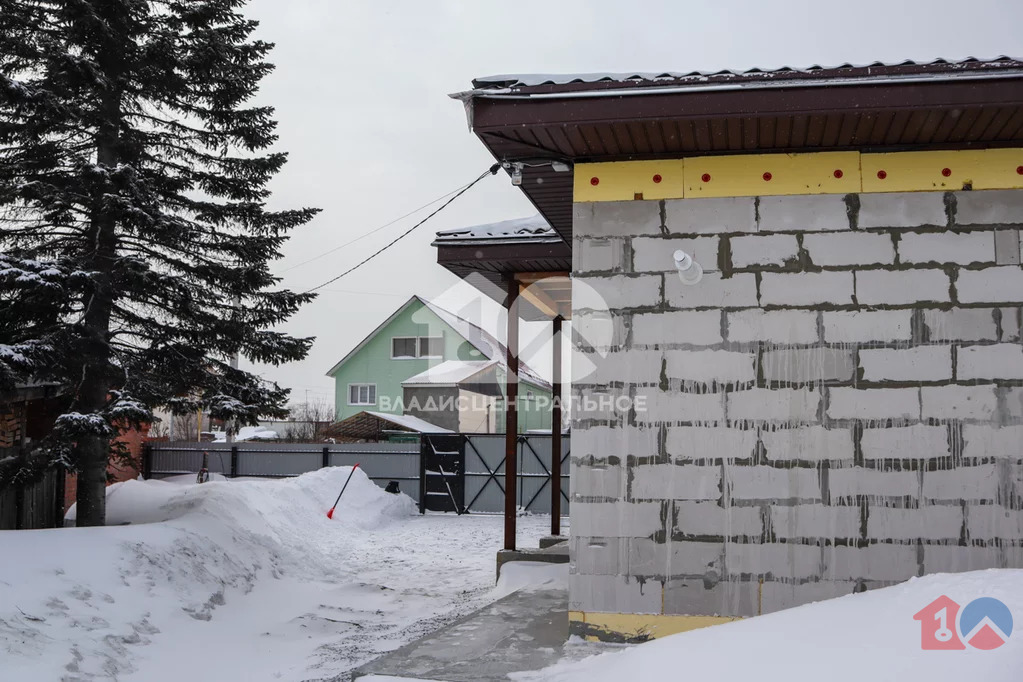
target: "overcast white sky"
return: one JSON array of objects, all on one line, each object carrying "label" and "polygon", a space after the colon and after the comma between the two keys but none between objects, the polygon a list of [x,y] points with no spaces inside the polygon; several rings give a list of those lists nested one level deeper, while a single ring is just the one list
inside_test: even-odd
[{"label": "overcast white sky", "polygon": [[[276,106],[281,149],[290,152],[290,162],[274,183],[273,207],[318,206],[324,211],[310,224],[297,231],[274,268],[292,290],[305,290],[341,273],[411,226],[425,211],[325,257],[297,267],[301,263],[349,241],[475,178],[494,161],[467,128],[461,104],[446,95],[469,88],[472,77],[506,73],[553,73],[716,70],[943,58],[1023,56],[1023,2],[1012,0],[857,0],[850,2],[791,0],[697,1],[588,0],[440,1],[253,0],[245,12],[262,23],[259,36],[278,45],[270,58],[278,70],[265,80],[259,102]],[[459,281],[436,264],[436,250],[429,245],[436,230],[531,215],[531,206],[503,173],[487,179],[402,242],[356,272],[329,286],[285,328],[289,333],[318,337],[306,361],[259,371],[293,390],[293,400],[333,399],[333,387],[325,372],[414,292],[429,298],[441,296]],[[543,352],[530,363],[544,370],[550,361]],[[543,332],[535,324],[524,336]],[[459,298],[448,292],[441,303]]]}]

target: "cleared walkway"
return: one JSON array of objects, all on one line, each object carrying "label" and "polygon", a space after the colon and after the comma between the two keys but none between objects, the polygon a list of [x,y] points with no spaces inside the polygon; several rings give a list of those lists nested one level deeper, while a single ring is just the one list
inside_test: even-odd
[{"label": "cleared walkway", "polygon": [[[567,591],[563,589],[539,589],[532,591],[517,591],[484,608],[421,639],[404,646],[356,670],[353,678],[369,675],[388,676],[452,682],[468,682],[507,681],[508,673],[537,670],[571,655],[566,649],[568,634]],[[595,652],[586,646],[579,657]]]}]

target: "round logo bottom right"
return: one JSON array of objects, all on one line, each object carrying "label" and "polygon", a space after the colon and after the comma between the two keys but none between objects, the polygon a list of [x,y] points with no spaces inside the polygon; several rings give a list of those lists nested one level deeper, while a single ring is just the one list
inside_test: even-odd
[{"label": "round logo bottom right", "polygon": [[974,648],[985,650],[995,649],[1005,644],[1013,629],[1013,620],[1011,612],[1005,604],[997,599],[986,597],[982,597],[972,601],[961,611],[959,622],[959,629],[964,641]]}]

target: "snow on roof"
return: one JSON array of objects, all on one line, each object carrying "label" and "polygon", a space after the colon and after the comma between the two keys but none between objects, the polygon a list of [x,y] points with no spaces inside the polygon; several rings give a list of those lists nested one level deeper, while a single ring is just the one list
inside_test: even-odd
[{"label": "snow on roof", "polygon": [[[415,296],[426,306],[448,325],[469,342],[489,360],[498,360],[502,366],[506,364],[507,351],[505,346],[487,331],[425,299]],[[541,387],[549,389],[552,385],[520,359],[519,366],[519,374],[520,378]]]},{"label": "snow on roof", "polygon": [[[279,434],[275,431],[266,428],[262,426],[246,426],[240,428],[238,432],[235,436],[235,441],[239,442],[255,440],[274,440],[279,438]],[[214,435],[214,442],[227,442],[227,435],[225,431],[218,430],[208,432]]]},{"label": "snow on roof", "polygon": [[497,360],[475,361],[448,360],[432,367],[402,382],[402,385],[451,385],[463,382],[477,375],[486,370],[499,364]]},{"label": "snow on roof", "polygon": [[472,242],[502,243],[509,242],[520,243],[524,241],[535,242],[560,242],[561,238],[543,217],[538,214],[532,217],[515,219],[480,225],[438,231],[435,244],[440,243],[446,244]]},{"label": "snow on roof", "polygon": [[453,433],[451,430],[440,427],[412,415],[397,415],[385,413],[368,411],[364,413],[410,430],[422,433]]},{"label": "snow on roof", "polygon": [[542,85],[561,85],[573,83],[581,83],[645,81],[665,81],[762,77],[770,79],[796,74],[811,74],[849,69],[889,69],[897,67],[946,67],[950,70],[961,69],[968,65],[1019,66],[1023,60],[1003,55],[992,58],[978,58],[970,56],[957,60],[936,59],[928,61],[905,60],[900,62],[845,63],[831,66],[815,65],[798,68],[784,66],[772,69],[763,69],[756,67],[744,70],[693,71],[685,72],[614,72],[547,74],[503,74],[477,78],[473,82],[474,87],[532,87]]}]

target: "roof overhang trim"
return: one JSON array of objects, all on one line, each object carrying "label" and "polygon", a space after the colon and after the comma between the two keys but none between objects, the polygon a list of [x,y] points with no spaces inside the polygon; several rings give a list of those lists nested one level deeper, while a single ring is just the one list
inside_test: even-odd
[{"label": "roof overhang trim", "polygon": [[479,98],[492,99],[530,100],[535,99],[562,99],[622,97],[747,90],[764,90],[768,89],[838,87],[861,85],[905,84],[933,83],[939,81],[973,81],[1023,77],[1023,69],[1007,69],[994,72],[970,72],[936,73],[909,75],[840,77],[836,78],[771,80],[740,82],[722,82],[685,85],[651,82],[641,87],[629,87],[570,91],[566,92],[522,92],[520,88],[484,88],[450,94],[451,98],[466,102]]}]

